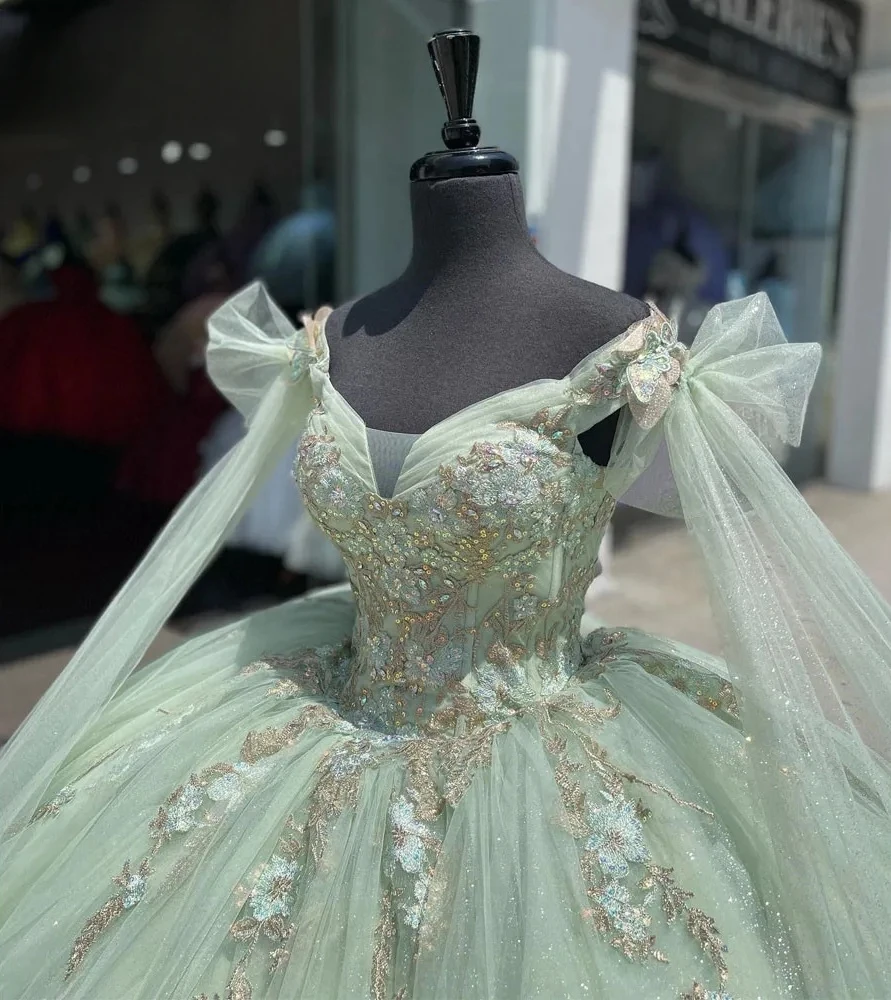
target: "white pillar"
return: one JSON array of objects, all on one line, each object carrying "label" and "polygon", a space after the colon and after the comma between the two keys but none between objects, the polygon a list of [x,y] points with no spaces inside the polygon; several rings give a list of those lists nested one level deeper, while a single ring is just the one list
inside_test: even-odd
[{"label": "white pillar", "polygon": [[471,27],[482,36],[481,65],[475,112],[483,128],[483,143],[500,145],[520,158],[528,212],[543,254],[561,269],[612,288],[619,288],[623,280],[627,215],[637,4],[630,0],[470,0]]},{"label": "white pillar", "polygon": [[[544,255],[563,270],[614,289],[621,288],[624,276],[637,19],[637,3],[612,0],[537,0],[531,56],[530,121],[527,155],[528,208]],[[612,588],[610,532],[601,548],[602,574],[592,583],[589,599]]]},{"label": "white pillar", "polygon": [[612,0],[540,0],[533,51],[532,114],[528,152],[530,212],[537,219],[541,251],[556,265],[583,278],[612,288],[620,288],[623,280],[628,207],[637,3]]},{"label": "white pillar", "polygon": [[411,249],[411,229],[409,199],[409,170],[412,163],[426,152],[441,148],[440,130],[445,114],[425,44],[433,33],[441,29],[446,12],[442,0],[339,0],[338,13],[340,96],[342,106],[349,110],[338,118],[340,150],[340,199],[349,228],[341,234],[341,252],[350,256],[340,262],[349,277],[341,293],[351,296],[368,293],[396,278],[408,262]]},{"label": "white pillar", "polygon": [[891,199],[887,190],[891,156],[891,7],[878,1],[865,7],[863,66],[852,83],[852,102],[856,111],[845,232],[832,424],[828,461],[828,478],[835,484],[851,488],[878,489],[891,487]]}]

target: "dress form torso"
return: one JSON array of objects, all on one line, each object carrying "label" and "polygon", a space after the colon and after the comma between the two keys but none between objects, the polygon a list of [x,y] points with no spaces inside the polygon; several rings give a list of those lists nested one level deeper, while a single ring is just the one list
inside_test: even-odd
[{"label": "dress form torso", "polygon": [[[649,312],[644,303],[560,271],[537,252],[529,236],[520,181],[514,173],[491,176],[412,182],[413,255],[406,271],[390,285],[337,309],[327,320],[332,380],[369,427],[409,434],[420,434],[461,409],[500,392],[541,379],[561,379],[586,355],[619,335]],[[607,463],[616,421],[609,420],[579,436],[583,449],[596,463]]]}]

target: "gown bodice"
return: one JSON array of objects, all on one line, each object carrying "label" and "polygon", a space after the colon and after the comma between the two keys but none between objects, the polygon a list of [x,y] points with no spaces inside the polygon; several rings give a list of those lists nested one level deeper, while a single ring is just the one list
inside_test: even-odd
[{"label": "gown bodice", "polygon": [[381,495],[370,445],[372,432],[334,387],[327,372],[327,353],[322,327],[313,378],[316,400],[301,445],[295,473],[308,510],[341,552],[347,566],[357,608],[356,626],[344,669],[348,679],[340,700],[358,717],[389,729],[454,727],[461,716],[468,725],[466,692],[490,714],[562,687],[582,662],[580,630],[585,594],[595,575],[599,546],[616,504],[604,486],[605,470],[593,464],[582,451],[576,435],[617,407],[636,386],[639,404],[655,406],[681,374],[673,328],[655,312],[623,338],[620,350],[599,350],[563,380],[543,380],[513,389],[466,408],[410,441],[390,496]]}]

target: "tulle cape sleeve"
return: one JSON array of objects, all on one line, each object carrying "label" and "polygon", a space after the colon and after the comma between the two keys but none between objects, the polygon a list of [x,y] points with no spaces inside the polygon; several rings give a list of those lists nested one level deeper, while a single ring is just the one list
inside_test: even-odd
[{"label": "tulle cape sleeve", "polygon": [[254,283],[229,300],[209,320],[208,370],[217,386],[247,419],[248,433],[189,494],[93,628],[64,670],[0,753],[0,862],[51,786],[57,772],[79,740],[140,661],[153,639],[234,527],[260,485],[302,429],[312,404],[311,367],[326,364],[324,338],[319,335],[323,314],[307,319],[297,331],[260,285]]},{"label": "tulle cape sleeve", "polygon": [[635,331],[572,388],[578,398],[592,406],[625,403],[605,484],[619,501],[684,519],[703,559],[730,676],[740,699],[741,720],[747,734],[745,759],[740,762],[762,814],[752,818],[769,832],[770,850],[758,858],[753,874],[771,925],[777,960],[803,970],[807,996],[853,1000],[891,995],[891,939],[887,931],[891,891],[891,609],[815,515],[775,459],[785,447],[799,443],[807,400],[821,359],[819,346],[786,342],[767,296],[761,294],[712,309],[689,351],[676,341],[676,332],[663,316]]}]

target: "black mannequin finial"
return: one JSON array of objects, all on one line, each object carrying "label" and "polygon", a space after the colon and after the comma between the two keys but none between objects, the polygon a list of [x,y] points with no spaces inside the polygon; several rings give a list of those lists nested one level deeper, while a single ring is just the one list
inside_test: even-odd
[{"label": "black mannequin finial", "polygon": [[437,81],[446,106],[448,118],[442,129],[442,136],[445,147],[451,150],[475,148],[478,144],[481,136],[481,130],[472,115],[479,61],[480,38],[468,31],[461,31],[438,33],[427,43]]},{"label": "black mannequin finial", "polygon": [[427,154],[412,166],[411,180],[427,181],[459,177],[493,175],[518,172],[518,163],[510,154],[493,147],[478,148],[482,130],[473,116],[473,106],[479,63],[480,37],[469,30],[460,29],[437,33],[427,44],[436,77],[446,108],[448,118],[442,129],[442,138],[447,150]]}]

